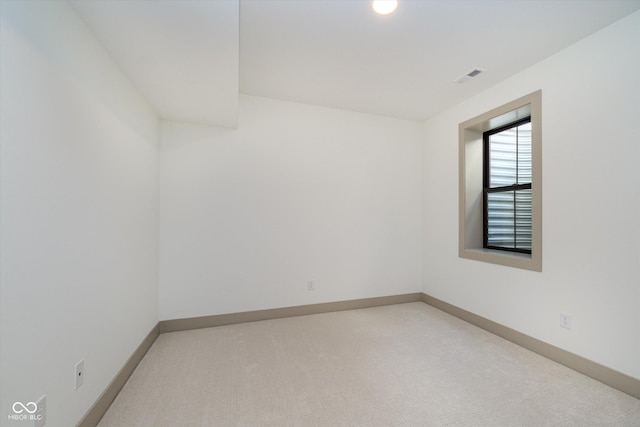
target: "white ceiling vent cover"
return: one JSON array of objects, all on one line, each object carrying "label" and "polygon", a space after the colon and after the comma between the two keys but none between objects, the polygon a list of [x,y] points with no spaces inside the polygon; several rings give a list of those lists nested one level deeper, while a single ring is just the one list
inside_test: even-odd
[{"label": "white ceiling vent cover", "polygon": [[471,78],[475,77],[482,73],[486,71],[487,70],[477,67],[473,68],[463,75],[454,80],[455,83],[463,83],[467,80]]}]

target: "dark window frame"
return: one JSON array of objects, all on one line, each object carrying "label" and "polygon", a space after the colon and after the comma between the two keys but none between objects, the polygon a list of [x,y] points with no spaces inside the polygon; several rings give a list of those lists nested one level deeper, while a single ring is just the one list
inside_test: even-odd
[{"label": "dark window frame", "polygon": [[524,184],[515,184],[506,186],[494,187],[490,187],[490,137],[495,134],[520,126],[527,123],[531,123],[531,116],[510,123],[484,132],[483,133],[483,248],[511,252],[530,254],[532,253],[532,249],[522,249],[516,247],[516,216],[514,212],[514,247],[512,248],[500,246],[488,245],[489,234],[488,195],[492,193],[513,191],[514,200],[514,211],[516,207],[515,199],[518,190],[532,190],[532,182]]}]

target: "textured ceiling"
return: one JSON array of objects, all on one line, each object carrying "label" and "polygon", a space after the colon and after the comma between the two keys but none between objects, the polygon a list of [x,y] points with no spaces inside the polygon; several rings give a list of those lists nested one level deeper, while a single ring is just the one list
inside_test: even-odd
[{"label": "textured ceiling", "polygon": [[[640,8],[640,0],[399,0],[398,10],[387,16],[375,15],[368,0],[121,0],[72,0],[72,4],[162,118],[234,127],[237,123],[238,94],[242,93],[414,120],[423,120],[507,78]],[[487,71],[461,85],[452,81],[475,66]]]}]

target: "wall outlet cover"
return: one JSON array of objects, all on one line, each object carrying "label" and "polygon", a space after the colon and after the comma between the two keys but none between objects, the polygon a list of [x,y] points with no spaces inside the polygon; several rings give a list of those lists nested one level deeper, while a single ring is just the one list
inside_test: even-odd
[{"label": "wall outlet cover", "polygon": [[37,408],[36,412],[33,415],[34,418],[33,423],[33,427],[43,427],[46,423],[46,395],[42,395],[38,401],[36,402]]},{"label": "wall outlet cover", "polygon": [[572,324],[572,320],[570,315],[566,313],[560,313],[560,326],[566,329],[571,329]]},{"label": "wall outlet cover", "polygon": [[74,373],[75,381],[75,388],[76,390],[83,385],[85,373],[84,363],[84,359],[83,359],[76,363],[75,368],[75,375]]}]

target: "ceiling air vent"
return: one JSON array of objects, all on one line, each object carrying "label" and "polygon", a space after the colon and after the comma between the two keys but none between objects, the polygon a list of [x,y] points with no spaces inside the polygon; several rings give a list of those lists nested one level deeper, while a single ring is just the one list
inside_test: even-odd
[{"label": "ceiling air vent", "polygon": [[467,80],[474,77],[487,70],[481,68],[475,67],[463,75],[454,80],[455,83],[463,83]]}]

